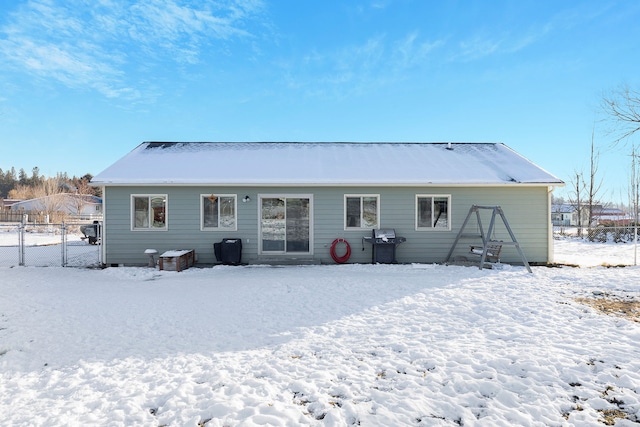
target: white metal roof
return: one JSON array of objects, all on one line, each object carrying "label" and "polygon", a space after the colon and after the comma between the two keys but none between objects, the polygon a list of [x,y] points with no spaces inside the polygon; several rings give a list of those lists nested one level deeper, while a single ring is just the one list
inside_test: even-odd
[{"label": "white metal roof", "polygon": [[404,143],[298,142],[144,142],[91,180],[94,185],[310,185],[314,186],[343,185],[504,185],[508,184],[563,185],[562,181],[501,143]]}]

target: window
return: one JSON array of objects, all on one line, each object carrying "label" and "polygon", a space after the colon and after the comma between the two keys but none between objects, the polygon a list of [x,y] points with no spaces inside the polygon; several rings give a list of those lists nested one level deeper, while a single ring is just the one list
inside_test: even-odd
[{"label": "window", "polygon": [[435,230],[440,231],[451,230],[450,217],[450,202],[451,196],[431,195],[416,195],[416,230]]},{"label": "window", "polygon": [[237,199],[236,195],[226,195],[204,194],[200,196],[201,204],[201,230],[236,230],[237,225],[236,217]]},{"label": "window", "polygon": [[379,224],[379,195],[345,195],[345,229],[354,228],[378,228]]},{"label": "window", "polygon": [[132,229],[137,230],[167,230],[166,215],[167,195],[132,195]]}]

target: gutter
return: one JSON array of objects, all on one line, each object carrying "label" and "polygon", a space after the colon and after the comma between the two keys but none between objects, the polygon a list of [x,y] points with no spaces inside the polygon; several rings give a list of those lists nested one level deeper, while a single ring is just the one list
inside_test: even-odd
[{"label": "gutter", "polygon": [[518,182],[492,183],[448,183],[444,182],[440,183],[435,182],[387,182],[383,183],[369,182],[364,183],[358,182],[329,182],[325,183],[303,182],[292,183],[288,182],[275,182],[271,183],[259,182],[210,182],[206,183],[198,182],[176,182],[168,181],[166,182],[152,182],[125,183],[107,182],[91,182],[90,185],[98,187],[134,187],[138,186],[159,187],[209,187],[213,186],[236,187],[355,187],[426,187],[454,187],[458,188],[465,187],[494,187],[498,188],[509,187],[521,188],[524,187],[546,187],[551,188],[560,187],[564,187],[564,183],[535,182],[527,183]]}]

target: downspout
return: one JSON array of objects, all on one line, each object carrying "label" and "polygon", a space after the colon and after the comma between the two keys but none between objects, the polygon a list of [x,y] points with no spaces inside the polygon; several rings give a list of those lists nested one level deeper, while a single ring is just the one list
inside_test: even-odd
[{"label": "downspout", "polygon": [[100,262],[103,266],[107,265],[106,262],[107,261],[106,256],[106,249],[107,243],[105,238],[106,224],[106,186],[103,185],[101,188],[102,198],[102,221],[100,233]]},{"label": "downspout", "polygon": [[548,200],[547,211],[549,212],[548,219],[548,233],[547,240],[548,242],[547,247],[548,251],[547,258],[547,263],[554,263],[554,251],[553,228],[553,224],[551,220],[552,202],[552,194],[555,189],[555,186],[548,186]]}]

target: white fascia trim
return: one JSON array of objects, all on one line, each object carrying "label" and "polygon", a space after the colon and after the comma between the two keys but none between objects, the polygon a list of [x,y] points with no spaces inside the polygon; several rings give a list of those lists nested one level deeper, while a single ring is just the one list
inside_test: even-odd
[{"label": "white fascia trim", "polygon": [[243,187],[355,187],[422,187],[514,187],[518,188],[523,187],[547,187],[551,186],[560,187],[564,187],[565,183],[550,183],[546,182],[536,183],[437,183],[430,182],[422,183],[408,182],[410,183],[396,182],[392,183],[386,182],[382,183],[370,182],[361,183],[357,182],[346,182],[326,183],[298,182],[294,183],[286,182],[276,182],[272,183],[258,182],[232,183],[234,182],[211,182],[207,183],[197,182],[159,182],[147,183],[143,182],[137,183],[108,183],[103,182],[91,184],[103,187],[138,187],[142,186],[149,187],[202,187],[206,186]]}]

